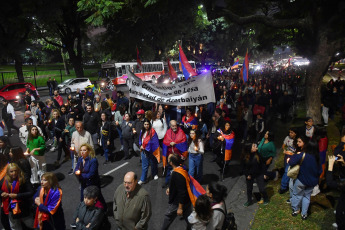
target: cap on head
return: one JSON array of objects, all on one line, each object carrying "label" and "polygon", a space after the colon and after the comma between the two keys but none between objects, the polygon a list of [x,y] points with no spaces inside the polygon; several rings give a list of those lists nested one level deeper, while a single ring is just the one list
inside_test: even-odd
[{"label": "cap on head", "polygon": [[146,112],[142,109],[139,109],[141,110],[137,110],[139,111],[135,114],[140,115],[144,115],[145,113]]}]

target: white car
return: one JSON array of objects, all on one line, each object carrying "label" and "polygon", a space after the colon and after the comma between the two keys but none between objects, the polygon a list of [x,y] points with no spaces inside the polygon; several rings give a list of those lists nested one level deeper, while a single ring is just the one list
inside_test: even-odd
[{"label": "white car", "polygon": [[87,78],[71,78],[73,79],[68,79],[66,80],[60,84],[58,86],[59,93],[64,93],[69,94],[73,92],[76,92],[78,87],[81,91],[84,91],[87,86],[92,85],[91,81]]}]

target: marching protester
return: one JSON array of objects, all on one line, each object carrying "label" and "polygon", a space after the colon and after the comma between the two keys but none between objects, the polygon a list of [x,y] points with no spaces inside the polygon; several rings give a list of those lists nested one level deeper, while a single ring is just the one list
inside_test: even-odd
[{"label": "marching protester", "polygon": [[37,190],[36,194],[34,196],[34,202],[37,207],[35,215],[34,228],[38,228],[46,230],[51,230],[55,229],[64,230],[66,229],[65,222],[64,213],[62,207],[62,190],[58,184],[58,180],[55,174],[50,172],[42,174],[41,181],[41,186]]},{"label": "marching protester", "polygon": [[192,176],[200,183],[203,175],[203,164],[204,146],[203,142],[200,138],[200,136],[196,130],[192,129],[191,131],[190,129],[190,138],[188,139],[189,167],[189,174]]},{"label": "marching protester", "polygon": [[12,133],[12,129],[14,129],[18,131],[19,133],[19,128],[14,125],[14,121],[16,120],[16,117],[13,106],[10,104],[8,100],[4,99],[2,101],[3,106],[2,111],[2,119],[4,122],[6,126],[8,132],[7,134],[10,138],[13,134]]},{"label": "marching protester", "polygon": [[1,222],[5,228],[8,228],[7,223],[9,221],[10,229],[22,230],[22,220],[28,216],[30,212],[30,206],[31,198],[34,192],[31,185],[30,181],[27,180],[18,165],[14,163],[10,163],[7,168],[7,172],[5,177],[0,183],[1,187],[0,190],[2,203],[1,212]]},{"label": "marching protester", "polygon": [[9,155],[11,146],[11,145],[8,137],[4,136],[1,136],[0,139],[0,155],[3,155],[5,160],[6,158],[8,163],[10,157]]},{"label": "marching protester", "polygon": [[91,104],[87,104],[89,105],[86,105],[86,112],[84,115],[83,119],[84,129],[91,134],[93,145],[97,145],[98,143],[98,135],[100,118],[98,114],[98,113],[95,112],[94,109]]},{"label": "marching protester", "polygon": [[114,142],[113,141],[114,136],[111,123],[112,122],[108,121],[108,116],[106,112],[102,112],[101,114],[101,118],[100,137],[100,143],[103,149],[103,153],[105,158],[105,162],[102,164],[108,164],[109,162],[109,157],[112,158],[112,154],[113,146]]},{"label": "marching protester", "polygon": [[156,132],[157,133],[160,145],[161,148],[162,146],[163,140],[167,130],[167,125],[166,121],[165,116],[163,118],[161,112],[157,111],[155,111],[152,115],[152,119],[151,121],[152,127]]},{"label": "marching protester", "polygon": [[213,182],[211,182],[207,185],[206,190],[206,195],[210,198],[213,212],[212,218],[210,223],[209,224],[209,229],[221,230],[225,219],[225,214],[227,211],[225,204],[225,200],[227,196],[227,188],[223,185]]},{"label": "marching protester", "polygon": [[148,229],[148,223],[152,215],[152,211],[150,197],[148,193],[138,182],[137,175],[133,172],[127,172],[124,177],[123,184],[119,185],[115,192],[113,202],[113,207],[114,217],[118,228],[123,229]]},{"label": "marching protester", "polygon": [[140,186],[142,183],[146,183],[148,168],[150,164],[151,166],[151,175],[155,181],[156,180],[158,179],[158,163],[160,160],[160,149],[158,137],[156,132],[152,127],[150,122],[146,119],[144,121],[142,130],[140,131],[139,140],[139,144],[141,153],[142,165],[142,174],[140,179],[138,183]]},{"label": "marching protester", "polygon": [[123,143],[124,159],[125,160],[129,159],[130,157],[129,149],[132,148],[133,150],[133,123],[134,122],[130,121],[130,117],[128,113],[127,113],[124,115],[124,119],[121,124],[121,131],[123,139]]},{"label": "marching protester", "polygon": [[175,153],[179,155],[183,161],[184,160],[186,159],[188,154],[188,144],[186,135],[180,127],[178,127],[177,123],[175,120],[171,120],[170,123],[170,129],[168,129],[164,137],[163,144],[163,165],[164,169],[166,176],[164,185],[162,187],[164,188],[168,186],[170,178],[170,174],[173,167],[169,164],[167,164],[167,160],[170,154]]},{"label": "marching protester", "polygon": [[25,181],[26,181],[30,182],[31,174],[31,168],[30,164],[28,160],[25,156],[22,148],[17,146],[14,146],[10,148],[9,155],[10,158],[8,162],[17,164],[24,176]]}]

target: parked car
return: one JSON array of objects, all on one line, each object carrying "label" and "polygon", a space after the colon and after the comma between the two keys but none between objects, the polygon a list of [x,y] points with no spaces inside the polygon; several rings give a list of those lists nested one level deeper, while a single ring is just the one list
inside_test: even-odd
[{"label": "parked car", "polygon": [[36,96],[39,97],[39,95],[35,87],[30,83],[12,83],[2,86],[0,89],[0,101],[2,101],[4,99],[11,101],[19,100],[20,99],[22,95],[24,95],[26,90],[29,89],[34,93],[36,93]]},{"label": "parked car", "polygon": [[73,92],[76,92],[78,87],[81,91],[83,90],[87,87],[92,84],[90,80],[87,78],[71,78],[73,79],[68,79],[66,80],[60,84],[58,86],[59,93],[64,93],[69,94]]}]

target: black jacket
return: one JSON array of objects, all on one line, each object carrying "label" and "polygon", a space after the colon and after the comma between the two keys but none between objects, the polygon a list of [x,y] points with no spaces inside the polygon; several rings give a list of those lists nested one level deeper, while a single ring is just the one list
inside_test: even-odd
[{"label": "black jacket", "polygon": [[[102,210],[101,209],[94,206],[92,207],[87,207],[84,202],[80,202],[80,203],[75,212],[73,218],[74,222],[78,217],[79,219],[80,220],[76,223],[77,227],[76,229],[81,230],[95,230],[99,229],[103,222],[104,218],[104,214]],[[85,227],[90,223],[92,224],[87,228]]]},{"label": "black jacket", "polygon": [[85,113],[84,116],[83,121],[84,125],[84,129],[90,133],[91,135],[97,133],[98,133],[99,128],[99,124],[100,120],[99,116],[96,112],[92,111],[91,113]]}]

